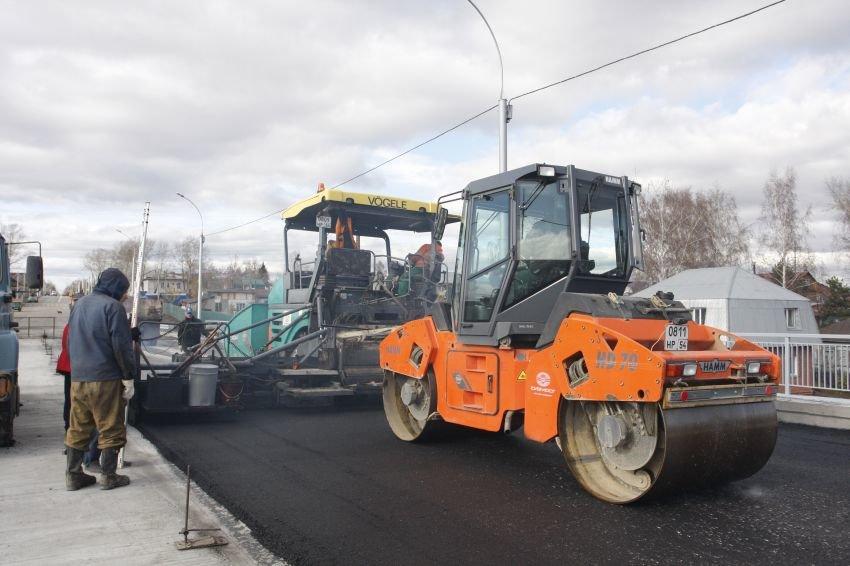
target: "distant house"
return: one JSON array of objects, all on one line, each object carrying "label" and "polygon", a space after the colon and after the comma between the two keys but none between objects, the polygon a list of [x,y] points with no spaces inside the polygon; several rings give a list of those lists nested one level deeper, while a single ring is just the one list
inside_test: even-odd
[{"label": "distant house", "polygon": [[230,289],[208,290],[204,292],[203,309],[222,313],[235,314],[251,304],[267,302],[269,290],[264,288],[248,288],[246,289]]},{"label": "distant house", "polygon": [[811,303],[808,298],[788,290],[746,270],[736,267],[718,267],[686,270],[634,294],[639,297],[649,297],[659,291],[670,292],[691,311],[694,321],[735,333],[759,334],[764,333],[817,334],[818,329]]},{"label": "distant house", "polygon": [[156,271],[147,274],[142,281],[142,291],[154,294],[177,295],[186,292],[184,280],[180,275],[172,272],[160,272]]},{"label": "distant house", "polygon": [[[820,319],[822,307],[830,295],[830,288],[826,285],[821,283],[807,270],[791,274],[790,278],[791,282],[786,284],[790,290],[805,297],[810,301],[816,320]],[[778,280],[773,272],[759,273],[759,276],[771,282],[781,286],[781,281]]]},{"label": "distant house", "polygon": [[839,335],[846,335],[850,334],[850,319],[844,319],[832,323],[822,328],[821,331],[822,334]]}]

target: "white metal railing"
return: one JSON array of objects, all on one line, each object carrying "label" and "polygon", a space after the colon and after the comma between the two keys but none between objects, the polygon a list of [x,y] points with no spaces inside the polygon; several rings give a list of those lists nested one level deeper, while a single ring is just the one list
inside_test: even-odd
[{"label": "white metal railing", "polygon": [[850,335],[810,334],[753,334],[743,333],[737,335],[752,341],[779,356],[782,362],[782,376],[783,394],[793,394],[793,388],[799,391],[824,390],[850,392]]}]

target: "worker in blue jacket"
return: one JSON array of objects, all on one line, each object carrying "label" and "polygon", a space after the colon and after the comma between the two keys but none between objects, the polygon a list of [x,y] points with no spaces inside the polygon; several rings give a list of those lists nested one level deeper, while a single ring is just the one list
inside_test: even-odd
[{"label": "worker in blue jacket", "polygon": [[98,446],[101,450],[101,489],[111,489],[128,485],[130,481],[127,476],[117,474],[118,452],[126,444],[126,428],[124,420],[125,403],[132,397],[135,365],[131,331],[123,301],[129,288],[128,278],[119,269],[109,268],[102,272],[92,293],[78,300],[70,316],[68,345],[71,367],[71,416],[65,439],[67,450],[66,489],[75,490],[94,484],[95,477],[84,473],[82,469],[83,456],[94,430],[98,431]]}]

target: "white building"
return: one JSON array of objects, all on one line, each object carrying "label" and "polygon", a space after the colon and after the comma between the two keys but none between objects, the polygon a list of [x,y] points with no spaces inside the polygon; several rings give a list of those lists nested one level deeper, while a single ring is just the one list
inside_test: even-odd
[{"label": "white building", "polygon": [[810,301],[802,296],[770,282],[746,270],[736,267],[718,267],[686,270],[634,294],[639,297],[649,297],[659,291],[672,292],[675,298],[691,310],[694,321],[734,333],[758,334],[763,333],[804,334],[815,334],[819,332]]},{"label": "white building", "polygon": [[150,272],[143,279],[141,289],[147,293],[175,295],[180,294],[185,292],[184,279],[175,273],[165,272]]}]

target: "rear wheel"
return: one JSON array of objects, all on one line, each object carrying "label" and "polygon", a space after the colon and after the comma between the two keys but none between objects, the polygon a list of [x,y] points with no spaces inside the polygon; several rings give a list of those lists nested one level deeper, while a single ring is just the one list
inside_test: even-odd
[{"label": "rear wheel", "polygon": [[391,428],[397,437],[406,441],[414,441],[422,439],[434,428],[435,423],[433,419],[436,409],[437,400],[435,378],[431,371],[423,378],[419,379],[413,378],[387,371],[384,376],[383,389],[383,404],[386,417]]}]

